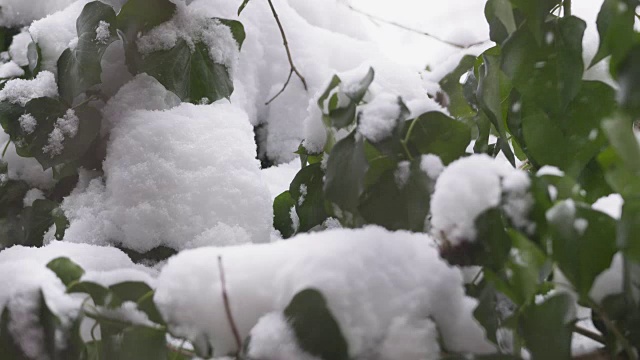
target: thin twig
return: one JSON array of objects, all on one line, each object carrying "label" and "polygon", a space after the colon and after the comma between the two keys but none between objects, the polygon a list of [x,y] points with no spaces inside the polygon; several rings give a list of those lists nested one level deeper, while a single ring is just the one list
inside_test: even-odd
[{"label": "thin twig", "polygon": [[219,273],[221,284],[223,301],[228,321],[230,326],[237,345],[237,352],[239,353],[242,347],[242,342],[238,331],[230,308],[230,304],[226,288],[226,284],[224,271],[222,263],[222,257],[218,255],[218,261]]},{"label": "thin twig", "polygon": [[448,45],[454,47],[461,49],[466,49],[478,45],[485,43],[490,40],[485,40],[465,45],[460,44],[449,41],[427,32],[413,28],[407,26],[396,22],[385,19],[356,8],[349,4],[345,2],[339,2],[351,10],[367,17],[371,20],[388,24],[397,27],[401,29],[419,34],[425,36],[429,37],[440,42]]},{"label": "thin twig", "polygon": [[290,73],[288,78],[282,90],[273,98],[267,102],[267,105],[283,92],[288,84],[292,74],[294,72],[301,81],[303,85],[305,90],[308,90],[307,84],[305,79],[296,67],[293,61],[291,53],[287,39],[284,30],[274,6],[273,5],[272,0],[267,0],[271,10],[274,18],[279,28],[290,66]]},{"label": "thin twig", "polygon": [[184,345],[186,341],[187,340],[183,340],[180,346],[180,347],[177,348],[171,344],[167,343],[166,345],[167,349],[174,352],[173,357],[172,355],[172,360],[178,359],[178,356],[181,355],[191,357],[196,357],[197,354],[195,352],[185,349],[184,350]]},{"label": "thin twig", "polygon": [[603,336],[597,333],[590,330],[577,325],[574,325],[573,331],[590,339],[602,344],[606,344],[606,341]]},{"label": "thin twig", "polygon": [[281,94],[284,92],[294,72],[292,68],[289,73],[288,77],[281,90],[276,94],[268,101],[264,104],[267,105],[268,105],[273,101]]}]

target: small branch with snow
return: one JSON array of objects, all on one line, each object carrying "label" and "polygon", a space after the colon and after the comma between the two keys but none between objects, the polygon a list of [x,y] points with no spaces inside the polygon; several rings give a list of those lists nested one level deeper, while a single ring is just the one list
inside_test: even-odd
[{"label": "small branch with snow", "polygon": [[349,4],[345,2],[339,2],[351,10],[355,12],[365,16],[375,23],[378,22],[384,23],[404,30],[416,33],[421,35],[426,36],[435,40],[448,45],[454,47],[461,49],[465,49],[488,42],[490,40],[485,40],[465,45],[452,42],[441,38],[437,36],[430,33],[413,28],[407,26],[396,22],[385,19],[356,8]]},{"label": "small branch with snow", "polygon": [[231,328],[233,335],[237,345],[237,354],[241,351],[242,346],[242,342],[230,308],[230,304],[226,287],[225,275],[221,256],[218,256],[218,263],[219,273],[221,284],[223,301],[225,310],[229,324]]},{"label": "small branch with snow", "polygon": [[269,105],[273,101],[281,94],[282,94],[288,85],[294,72],[301,81],[303,85],[305,90],[309,90],[305,79],[296,67],[293,61],[291,53],[287,39],[282,25],[280,21],[279,17],[271,0],[268,0],[268,3],[275,19],[281,34],[283,40],[283,44],[285,48],[290,66],[290,71],[288,77],[281,90],[273,97],[264,104]]}]

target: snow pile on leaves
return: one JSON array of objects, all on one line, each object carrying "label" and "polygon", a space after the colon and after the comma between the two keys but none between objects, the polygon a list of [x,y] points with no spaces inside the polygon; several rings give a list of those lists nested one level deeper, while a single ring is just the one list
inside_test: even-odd
[{"label": "snow pile on leaves", "polygon": [[[251,333],[249,353],[256,358],[271,358],[272,354],[257,353],[259,349],[271,350],[270,343],[275,337],[281,340],[290,337],[287,327],[278,316],[297,293],[306,289],[316,289],[323,294],[347,341],[350,357],[378,355],[392,347],[393,356],[384,359],[420,359],[437,355],[440,349],[434,346],[437,333],[427,319],[432,318],[448,350],[486,352],[493,349],[485,339],[483,331],[471,316],[476,301],[465,297],[460,273],[440,259],[429,235],[387,231],[376,226],[355,230],[336,230],[299,235],[292,239],[265,245],[249,245],[221,248],[202,248],[184,251],[169,260],[159,276],[155,301],[173,333],[201,343],[208,343],[219,356],[234,351],[236,346],[224,309],[221,276],[215,261],[219,256],[223,267],[230,307],[242,339]],[[424,334],[408,347],[403,333]],[[261,325],[256,329],[250,330],[259,322],[275,323],[276,327]]]},{"label": "snow pile on leaves", "polygon": [[475,221],[479,215],[490,209],[503,206],[507,214],[516,226],[529,226],[526,216],[533,201],[527,193],[530,183],[527,173],[513,168],[506,162],[492,158],[487,155],[473,155],[453,162],[446,168],[438,178],[431,204],[433,233],[443,236],[449,244],[456,245],[466,242],[476,242],[476,230]]},{"label": "snow pile on leaves", "polygon": [[[178,250],[191,247],[216,244],[220,245],[269,241],[271,225],[271,200],[267,189],[260,177],[259,164],[255,157],[255,147],[252,129],[246,118],[246,114],[236,107],[221,102],[207,106],[186,104],[164,111],[138,110],[122,114],[111,133],[111,139],[104,164],[104,178],[87,179],[63,202],[63,208],[71,223],[65,234],[66,241],[102,244],[118,244],[143,253],[159,246],[165,246]],[[156,100],[161,107],[166,95],[162,94]],[[111,106],[123,110],[117,102]]]}]

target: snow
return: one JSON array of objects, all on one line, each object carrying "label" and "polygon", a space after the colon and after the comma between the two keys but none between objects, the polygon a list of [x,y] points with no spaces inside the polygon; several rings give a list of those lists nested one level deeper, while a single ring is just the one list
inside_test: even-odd
[{"label": "snow", "polygon": [[101,20],[98,25],[96,29],[96,36],[95,40],[100,43],[106,44],[110,36],[110,25],[108,22]]},{"label": "snow", "polygon": [[37,20],[65,7],[74,2],[76,0],[46,0],[42,1],[12,0],[0,0],[0,26],[5,27],[18,27],[30,24],[33,20]]},{"label": "snow", "polygon": [[[229,328],[222,301],[220,275],[214,260],[220,256],[225,274],[226,288],[235,322],[241,337],[246,337],[263,317],[284,309],[296,293],[307,288],[316,288],[323,294],[349,345],[350,356],[357,359],[358,355],[381,353],[381,347],[399,349],[392,358],[402,358],[416,349],[404,349],[397,342],[397,334],[408,331],[429,333],[433,326],[419,320],[432,317],[448,349],[458,351],[491,352],[493,347],[485,340],[483,331],[471,316],[476,301],[465,297],[460,272],[441,260],[428,235],[403,232],[390,232],[377,226],[354,230],[339,229],[300,235],[288,240],[267,244],[246,245],[221,248],[210,247],[183,251],[170,259],[159,275],[154,299],[172,333],[192,339],[204,336],[213,347],[216,355],[235,351],[235,341]],[[287,333],[268,335],[285,339]],[[258,359],[263,354],[255,354]]]},{"label": "snow", "polygon": [[411,172],[410,167],[411,163],[408,161],[400,161],[394,173],[394,179],[397,186],[401,189],[406,185],[409,179],[410,173]]},{"label": "snow", "polygon": [[30,114],[25,114],[20,116],[18,120],[20,124],[21,129],[26,133],[24,134],[29,134],[33,133],[34,130],[37,125],[37,120]]},{"label": "snow", "polygon": [[262,359],[286,359],[309,360],[322,360],[311,355],[300,348],[292,328],[288,321],[281,312],[271,312],[261,317],[250,332],[251,339],[247,354],[249,358]]},{"label": "snow", "polygon": [[6,101],[23,106],[30,100],[41,97],[56,97],[58,94],[57,84],[56,83],[54,74],[47,71],[42,71],[35,77],[37,78],[31,80],[15,79],[8,81],[0,92],[0,101]]},{"label": "snow", "polygon": [[41,190],[36,188],[31,188],[25,195],[23,201],[24,207],[32,206],[33,202],[36,200],[45,198],[44,194]]},{"label": "snow", "polygon": [[546,166],[542,166],[536,173],[536,176],[541,177],[539,176],[544,176],[548,175],[561,177],[565,176],[564,172],[556,167],[555,166],[545,165]]},{"label": "snow", "polygon": [[252,129],[243,111],[225,101],[210,105],[196,105],[186,104],[164,111],[137,110],[123,114],[112,131],[104,167],[104,178],[88,179],[77,187],[71,195],[64,200],[62,207],[71,223],[64,236],[66,241],[100,244],[120,244],[133,250],[144,252],[159,246],[166,246],[179,250],[195,246],[269,241],[272,222],[271,196],[260,175]]},{"label": "snow", "polygon": [[301,167],[299,159],[296,159],[291,162],[274,166],[261,170],[261,174],[269,189],[272,199],[274,199],[283,192],[289,190],[290,184],[293,179]]},{"label": "snow", "polygon": [[9,48],[9,53],[12,61],[21,67],[29,65],[28,56],[28,47],[32,40],[31,36],[28,31],[23,31],[13,37],[11,44]]},{"label": "snow", "polygon": [[64,149],[63,141],[67,138],[73,138],[77,133],[80,121],[73,109],[68,109],[63,117],[57,119],[53,131],[49,134],[48,143],[43,148],[43,152],[49,154],[53,159],[53,157],[62,153]]},{"label": "snow", "polygon": [[451,245],[457,245],[463,242],[472,242],[476,241],[475,219],[484,212],[501,204],[503,191],[506,193],[505,213],[518,225],[524,225],[530,201],[527,200],[526,191],[529,185],[529,180],[525,172],[514,169],[502,161],[485,155],[472,155],[452,162],[438,178],[431,203],[433,234],[442,234]]},{"label": "snow", "polygon": [[622,208],[624,201],[620,194],[612,194],[598,199],[593,203],[592,208],[608,215],[615,219],[620,219]]},{"label": "snow", "polygon": [[177,3],[177,10],[172,20],[159,25],[137,40],[138,49],[143,54],[148,54],[155,51],[167,50],[175,46],[179,38],[185,41],[193,53],[195,49],[195,44],[201,42],[206,45],[211,59],[215,62],[226,66],[233,71],[239,54],[238,45],[232,35],[230,28],[218,20],[210,18],[196,9]]},{"label": "snow", "polygon": [[441,173],[444,169],[444,166],[439,156],[432,154],[425,154],[427,155],[422,155],[421,160],[420,166],[421,170],[425,172],[432,180],[436,180]]},{"label": "snow", "polygon": [[23,76],[24,74],[24,70],[14,62],[10,61],[1,65],[0,66],[0,79],[3,79]]},{"label": "snow", "polygon": [[377,96],[369,103],[360,107],[360,113],[358,130],[364,137],[373,142],[378,142],[390,136],[397,125],[400,118],[401,111],[397,96],[385,93]]}]

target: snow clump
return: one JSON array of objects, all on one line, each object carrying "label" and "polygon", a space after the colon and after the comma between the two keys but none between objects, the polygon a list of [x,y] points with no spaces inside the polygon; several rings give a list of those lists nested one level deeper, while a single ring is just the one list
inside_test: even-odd
[{"label": "snow clump", "polygon": [[402,110],[400,106],[398,96],[384,93],[375,97],[371,102],[360,107],[361,111],[360,113],[358,130],[364,137],[373,142],[378,142],[390,136],[398,124]]},{"label": "snow clump", "polygon": [[33,80],[16,79],[8,81],[0,92],[0,101],[9,101],[10,103],[25,106],[30,100],[41,97],[56,97],[58,94],[58,89],[54,74],[48,71],[41,71]]}]

